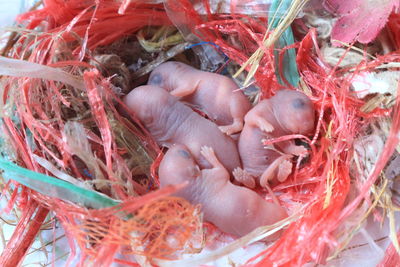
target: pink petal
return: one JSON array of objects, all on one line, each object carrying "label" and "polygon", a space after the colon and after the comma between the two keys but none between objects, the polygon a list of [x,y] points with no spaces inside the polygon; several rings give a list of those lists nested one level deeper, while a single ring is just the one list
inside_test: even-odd
[{"label": "pink petal", "polygon": [[347,0],[327,0],[325,3],[325,7],[329,10],[338,14],[341,15],[339,19],[335,24],[332,31],[331,38],[333,40],[339,40],[343,42],[350,43],[354,41],[358,41],[362,43],[367,43],[373,40],[377,36],[379,32],[385,25],[392,10],[399,7],[400,1],[398,0],[355,0],[351,1]]},{"label": "pink petal", "polygon": [[349,13],[362,5],[363,0],[326,0],[324,4],[326,9],[333,13],[344,15],[344,14]]}]

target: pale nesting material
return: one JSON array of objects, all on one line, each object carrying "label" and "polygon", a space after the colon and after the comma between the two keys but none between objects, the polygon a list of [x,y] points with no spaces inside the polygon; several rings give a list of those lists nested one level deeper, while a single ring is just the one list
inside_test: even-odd
[{"label": "pale nesting material", "polygon": [[91,64],[101,71],[102,75],[106,77],[110,77],[111,83],[112,83],[114,92],[118,95],[122,95],[127,93],[131,90],[130,85],[130,74],[129,70],[119,56],[114,54],[103,54],[101,55],[95,55],[93,61],[92,59]]},{"label": "pale nesting material", "polygon": [[396,96],[397,88],[400,78],[400,71],[386,71],[378,73],[367,72],[363,72],[356,75],[351,79],[353,89],[357,94],[358,98],[363,98],[370,94],[376,94],[376,93],[384,95],[385,94],[389,94],[394,97]]},{"label": "pale nesting material", "polygon": [[51,174],[60,179],[80,187],[90,190],[92,190],[92,189],[90,185],[79,180],[75,178],[60,170],[54,165],[49,161],[45,159],[34,154],[33,157],[36,162],[51,173]]},{"label": "pale nesting material", "polygon": [[380,136],[376,134],[370,134],[372,135],[362,137],[357,140],[354,145],[355,153],[356,166],[358,169],[358,173],[362,175],[365,180],[372,170],[376,163],[377,159],[377,155],[380,155],[383,150],[384,142]]},{"label": "pale nesting material", "polygon": [[100,167],[101,161],[99,161],[93,152],[90,145],[85,129],[83,125],[77,122],[70,121],[65,124],[63,134],[63,139],[66,145],[65,148],[78,157],[85,163],[90,173],[95,180],[96,188],[102,188],[106,186],[106,180]]},{"label": "pale nesting material", "polygon": [[305,22],[307,26],[312,26],[310,27],[316,28],[318,34],[318,38],[322,39],[326,39],[330,38],[333,25],[335,21],[335,19],[330,17],[325,18],[312,14],[306,14],[304,17]]},{"label": "pale nesting material", "polygon": [[[343,251],[334,259],[329,260],[325,265],[319,265],[325,267],[343,267],[354,266],[373,267],[377,266],[384,256],[384,252],[390,243],[390,239],[387,237],[390,231],[389,222],[387,218],[382,222],[376,221],[373,216],[370,216],[363,225],[359,232],[355,234],[353,238]],[[399,212],[395,216],[396,221],[400,219]],[[308,266],[316,266],[311,264]]]},{"label": "pale nesting material", "polygon": [[[386,178],[390,179],[394,179],[398,177],[400,177],[400,154],[395,153],[397,154],[396,155],[389,163],[386,168],[385,173]],[[399,185],[399,190],[400,188],[400,183]]]},{"label": "pale nesting material", "polygon": [[359,65],[358,64],[363,60],[364,60],[364,56],[357,52],[353,51],[343,48],[336,47],[324,46],[321,50],[322,55],[325,62],[326,63],[332,66],[346,67]]},{"label": "pale nesting material", "polygon": [[385,176],[390,182],[391,193],[392,195],[391,201],[400,208],[400,154],[396,153],[395,152],[396,155],[389,163],[386,168],[385,172]]},{"label": "pale nesting material", "polygon": [[[272,4],[273,0],[266,0],[244,1],[211,0],[209,3],[211,14],[232,14],[232,2],[236,2],[233,4],[235,5],[234,12],[238,14],[252,15],[258,17],[267,17],[269,8]],[[204,15],[208,14],[204,7],[203,3],[200,0],[198,3],[194,3],[195,10],[200,14]]]},{"label": "pale nesting material", "polygon": [[400,81],[400,71],[382,71],[384,72],[375,73],[375,77],[380,80],[382,80],[388,83],[389,85],[389,93],[394,96],[397,94],[397,88]]},{"label": "pale nesting material", "polygon": [[85,91],[85,87],[82,79],[78,76],[71,75],[71,74],[60,69],[47,66],[23,60],[19,60],[0,56],[0,75],[4,75],[8,76],[19,77],[39,78],[44,80],[57,81],[74,87]]}]

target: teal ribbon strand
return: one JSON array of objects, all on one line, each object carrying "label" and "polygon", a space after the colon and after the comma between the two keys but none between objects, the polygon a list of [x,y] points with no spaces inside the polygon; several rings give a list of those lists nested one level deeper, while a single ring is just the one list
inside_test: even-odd
[{"label": "teal ribbon strand", "polygon": [[[284,78],[293,86],[297,86],[299,82],[300,78],[297,67],[296,60],[296,53],[294,48],[289,49],[285,51],[282,62],[283,66],[280,66],[279,59],[279,50],[287,46],[294,44],[294,38],[293,33],[291,27],[288,27],[283,33],[275,44],[275,49],[274,53],[275,57],[276,74],[279,82],[284,85],[283,80],[279,72],[280,69],[282,69]],[[291,4],[292,0],[274,0],[270,8],[269,13],[268,22],[270,25],[271,29],[275,29],[281,21],[284,14],[286,14]]]}]

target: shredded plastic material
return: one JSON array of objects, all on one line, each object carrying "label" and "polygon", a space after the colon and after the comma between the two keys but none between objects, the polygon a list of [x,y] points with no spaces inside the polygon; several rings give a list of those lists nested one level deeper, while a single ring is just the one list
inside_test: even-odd
[{"label": "shredded plastic material", "polygon": [[[22,216],[0,259],[0,266],[18,266],[49,212],[54,213],[67,235],[70,247],[69,264],[77,259],[81,267],[90,264],[108,266],[113,263],[174,266],[185,256],[201,251],[206,234],[203,230],[201,208],[190,205],[187,201],[171,196],[181,186],[158,189],[157,168],[163,153],[134,115],[128,112],[121,100],[121,90],[112,81],[112,76],[95,66],[102,66],[97,57],[103,51],[120,55],[125,65],[140,74],[134,82],[145,82],[145,65],[169,58],[170,49],[189,54],[188,48],[195,50],[191,55],[202,69],[218,71],[227,66],[232,75],[242,66],[251,76],[237,75],[237,80],[245,85],[248,81],[260,88],[260,98],[269,97],[288,83],[281,84],[275,73],[307,94],[314,103],[318,118],[315,132],[312,137],[286,136],[276,140],[267,140],[266,144],[291,139],[300,139],[310,147],[310,157],[299,161],[292,175],[283,183],[271,188],[278,199],[294,216],[269,229],[261,228],[210,255],[185,261],[202,264],[205,260],[218,258],[284,227],[280,238],[248,261],[247,266],[301,266],[307,263],[325,264],[329,256],[338,254],[368,214],[373,213],[377,219],[384,217],[375,207],[387,190],[380,181],[380,175],[399,143],[400,117],[400,85],[391,97],[392,105],[381,106],[377,99],[360,98],[353,92],[352,78],[385,69],[396,70],[400,65],[400,56],[397,52],[369,57],[367,52],[348,45],[332,66],[325,62],[319,44],[316,30],[297,24],[306,33],[294,32],[298,43],[284,30],[285,45],[281,42],[275,48],[283,49],[276,54],[273,46],[265,47],[265,40],[274,33],[268,32],[270,19],[265,15],[250,16],[267,9],[257,1],[229,1],[229,14],[218,9],[215,1],[166,0],[163,4],[159,1],[119,1],[110,0],[82,1],[45,0],[41,8],[22,14],[17,20],[22,24],[11,36],[0,57],[2,138],[0,167],[5,171],[2,175],[8,179],[0,197],[8,199],[8,206],[1,212],[9,212],[14,206],[22,211]],[[351,167],[361,138],[370,135],[374,129],[379,129],[384,144],[378,159],[367,174]],[[331,38],[352,42],[356,36],[360,42],[373,40],[394,7],[399,7],[396,1],[385,1],[386,5],[369,20],[380,19],[372,33],[356,31],[351,26],[338,37],[336,27]],[[173,48],[157,43],[157,49],[146,55],[140,48],[149,44],[143,36],[146,32],[166,32],[157,27],[176,27],[181,35]],[[346,10],[355,5],[333,0],[328,2],[339,6],[338,13],[343,15],[337,25],[355,16],[362,22],[371,11],[364,5],[347,15]],[[395,49],[399,49],[398,13],[389,17],[388,30],[393,37]],[[359,52],[356,63],[339,65],[350,50]],[[394,247],[389,247],[383,263],[395,262]],[[287,58],[291,67],[281,57],[283,51],[297,51]],[[129,49],[137,49],[136,58],[124,57]],[[133,259],[117,259],[116,254],[133,255]],[[308,1],[291,1],[301,9]],[[245,65],[256,54],[258,63]],[[300,75],[288,80],[288,73]],[[385,129],[382,121],[390,121]]]},{"label": "shredded plastic material", "polygon": [[[283,33],[278,40],[275,48],[277,49],[274,54],[275,57],[276,67],[278,69],[277,76],[282,84],[282,78],[286,80],[291,85],[295,87],[298,85],[300,78],[297,70],[296,59],[295,61],[296,54],[294,48],[288,49],[287,51],[283,51],[283,58],[281,58],[279,50],[291,46],[294,42],[294,38],[293,33],[291,28],[289,26]],[[277,14],[284,14],[290,5],[292,1],[291,0],[285,1],[275,0],[271,6],[268,18],[268,23],[272,30],[276,28],[283,19],[284,15],[277,16]],[[280,78],[280,72],[282,72],[284,76]]]},{"label": "shredded plastic material", "polygon": [[36,173],[20,167],[10,162],[0,159],[0,167],[4,172],[3,177],[11,179],[49,197],[57,198],[74,203],[76,203],[82,206],[90,208],[98,208],[96,209],[118,205],[117,201],[113,200],[106,196],[97,192],[91,191],[60,180],[55,178],[38,173]]}]

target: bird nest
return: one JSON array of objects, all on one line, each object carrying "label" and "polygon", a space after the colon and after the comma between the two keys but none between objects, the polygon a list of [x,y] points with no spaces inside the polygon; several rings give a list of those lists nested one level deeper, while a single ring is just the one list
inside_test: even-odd
[{"label": "bird nest", "polygon": [[[90,263],[107,266],[113,263],[168,266],[179,264],[190,266],[200,265],[224,256],[282,230],[279,239],[267,245],[244,263],[259,266],[300,266],[309,262],[322,263],[339,255],[370,214],[381,220],[388,214],[393,226],[397,200],[396,181],[399,171],[395,163],[399,158],[400,100],[397,96],[400,61],[400,47],[399,14],[388,15],[397,4],[390,1],[378,13],[389,20],[378,20],[376,33],[364,33],[373,17],[365,18],[370,10],[362,5],[352,13],[347,14],[345,1],[326,1],[325,6],[305,1],[274,1],[273,5],[257,1],[154,1],[74,0],[66,1],[46,0],[18,17],[18,27],[11,28],[0,59],[1,91],[1,139],[2,199],[8,201],[2,213],[17,213],[16,228],[1,257],[2,266],[15,266],[20,262],[39,231],[57,221],[65,232],[70,246],[69,263],[78,259],[81,265]],[[283,88],[297,88],[309,96],[317,111],[317,123],[313,135],[303,140],[310,148],[310,158],[298,162],[295,170],[286,181],[271,188],[274,195],[291,214],[288,218],[273,225],[261,227],[238,239],[233,238],[210,253],[200,253],[224,236],[219,230],[202,220],[201,208],[173,195],[181,186],[159,187],[157,169],[164,153],[131,113],[131,120],[120,114],[116,107],[123,104],[121,98],[133,88],[146,83],[149,73],[157,66],[170,59],[184,62],[201,69],[234,77],[254,103],[273,94]],[[390,262],[398,245],[394,225],[390,237],[394,243],[387,251],[385,261]],[[368,21],[362,28],[352,25],[338,29],[357,14]],[[387,86],[372,91],[364,85],[383,80]]]}]

